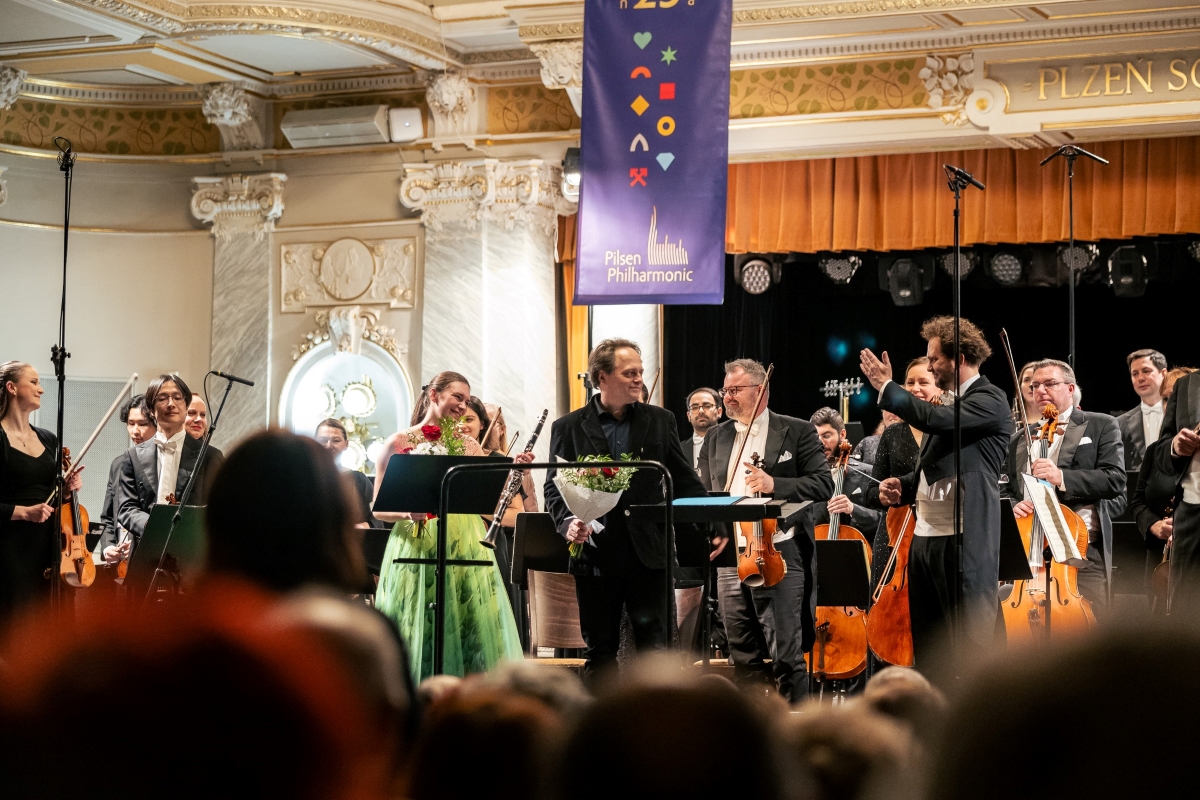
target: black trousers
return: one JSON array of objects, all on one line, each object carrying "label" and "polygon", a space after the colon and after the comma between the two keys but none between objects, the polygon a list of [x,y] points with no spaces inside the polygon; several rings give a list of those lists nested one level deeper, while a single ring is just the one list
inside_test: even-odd
[{"label": "black trousers", "polygon": [[[780,694],[791,703],[798,703],[805,698],[808,688],[808,679],[802,644],[804,614],[811,613],[804,603],[806,577],[800,549],[794,538],[775,544],[787,566],[787,573],[781,582],[769,588],[750,588],[739,580],[736,568],[721,568],[718,572],[718,596],[738,683],[755,682],[765,674],[765,658],[771,658],[771,675]],[[804,536],[800,529],[796,535]]]},{"label": "black trousers", "polygon": [[640,654],[665,649],[670,635],[670,614],[666,602],[666,573],[664,569],[647,569],[635,556],[627,559],[622,574],[610,576],[576,576],[576,592],[579,608],[581,633],[586,644],[584,675],[585,682],[593,686],[598,676],[616,667],[621,631],[622,609],[627,610],[632,627],[636,647]]},{"label": "black trousers", "polygon": [[1101,621],[1106,617],[1108,608],[1109,588],[1109,582],[1103,559],[1103,555],[1100,549],[1103,543],[1098,541],[1089,543],[1086,554],[1088,565],[1078,568],[1077,574],[1077,582],[1079,590],[1083,597],[1090,601],[1096,620]]},{"label": "black trousers", "polygon": [[1171,597],[1170,612],[1172,616],[1187,616],[1194,619],[1200,612],[1200,505],[1183,501],[1175,510],[1173,520],[1173,540],[1170,556]]},{"label": "black trousers", "polygon": [[909,597],[915,667],[925,673],[940,654],[944,654],[951,632],[955,600],[955,583],[957,568],[955,536],[915,536],[911,545],[909,565]]}]

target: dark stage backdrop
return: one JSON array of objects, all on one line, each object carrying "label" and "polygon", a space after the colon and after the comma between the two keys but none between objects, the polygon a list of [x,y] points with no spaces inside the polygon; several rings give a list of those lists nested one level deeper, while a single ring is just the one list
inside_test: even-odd
[{"label": "dark stage backdrop", "polygon": [[[918,331],[925,318],[952,313],[950,279],[939,267],[935,284],[920,306],[898,308],[879,286],[876,258],[868,257],[849,285],[836,285],[820,272],[814,259],[783,265],[783,281],[757,297],[747,294],[732,278],[733,256],[728,257],[725,302],[720,306],[666,306],[665,311],[665,403],[679,418],[681,436],[690,434],[684,403],[687,393],[700,384],[721,388],[724,361],[746,356],[775,364],[770,407],[777,412],[807,419],[816,408],[837,403],[822,396],[821,388],[827,380],[861,377],[857,354],[862,347],[888,350],[898,379],[907,361],[926,352]],[[1165,353],[1171,365],[1200,366],[1200,345],[1196,315],[1187,311],[1200,286],[1200,265],[1182,253],[1175,266],[1175,282],[1150,281],[1142,298],[1117,298],[1110,287],[1097,283],[1077,287],[1077,372],[1085,409],[1108,413],[1130,409],[1137,401],[1128,378],[1124,357],[1135,349],[1152,347]],[[981,371],[1012,396],[1012,382],[999,341],[1000,327],[1008,329],[1018,368],[1027,361],[1043,357],[1067,359],[1067,287],[1001,288],[978,266],[963,282],[962,315],[981,325],[994,352]],[[867,386],[851,403],[851,419],[863,421],[868,433],[880,420],[874,391]]]}]

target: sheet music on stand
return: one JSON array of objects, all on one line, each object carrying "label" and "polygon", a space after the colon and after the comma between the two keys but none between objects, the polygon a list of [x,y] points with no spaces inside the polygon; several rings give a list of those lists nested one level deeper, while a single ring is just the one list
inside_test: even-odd
[{"label": "sheet music on stand", "polygon": [[[1087,563],[1082,557],[1061,510],[1054,488],[1047,482],[1024,473],[1021,476],[1025,491],[1025,497],[1031,501],[1034,507],[1035,525],[1039,526],[1050,546],[1054,561],[1074,566],[1082,566]],[[1030,552],[1031,566],[1040,566],[1040,562],[1034,563],[1034,554]]]}]

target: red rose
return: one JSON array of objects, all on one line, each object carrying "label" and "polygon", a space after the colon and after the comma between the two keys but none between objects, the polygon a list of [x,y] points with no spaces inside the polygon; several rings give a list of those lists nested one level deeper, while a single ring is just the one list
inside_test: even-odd
[{"label": "red rose", "polygon": [[606,467],[601,469],[602,474],[607,478],[611,478],[615,477],[617,473],[617,469],[610,467]]},{"label": "red rose", "polygon": [[398,450],[396,454],[406,454],[412,451],[413,448],[409,445]]},{"label": "red rose", "polygon": [[440,425],[431,424],[421,426],[421,431],[426,440],[430,442],[438,441],[441,437],[441,429]]}]

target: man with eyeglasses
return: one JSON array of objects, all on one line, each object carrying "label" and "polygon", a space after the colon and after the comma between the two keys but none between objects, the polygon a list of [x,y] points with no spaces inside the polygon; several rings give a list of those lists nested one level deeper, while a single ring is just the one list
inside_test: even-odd
[{"label": "man with eyeglasses", "polygon": [[1037,407],[1042,410],[1051,403],[1059,411],[1057,431],[1046,458],[1030,458],[1024,431],[1018,430],[1010,440],[1003,495],[1013,500],[1015,516],[1022,518],[1034,513],[1032,503],[1024,497],[1024,485],[1019,474],[1026,473],[1049,482],[1056,490],[1058,501],[1077,513],[1088,527],[1087,565],[1078,569],[1078,585],[1080,592],[1091,604],[1097,619],[1102,619],[1107,609],[1112,566],[1112,510],[1125,497],[1126,479],[1123,439],[1116,417],[1081,410],[1075,405],[1076,375],[1067,363],[1052,358],[1035,362],[1031,386]]},{"label": "man with eyeglasses", "polygon": [[701,387],[692,391],[686,399],[687,417],[693,429],[693,436],[680,439],[685,456],[689,457],[697,471],[700,452],[707,433],[720,422],[724,411],[718,403],[718,391],[705,387]]},{"label": "man with eyeglasses", "polygon": [[[185,428],[186,414],[194,394],[179,375],[163,374],[151,381],[145,394],[145,401],[157,425],[157,431],[152,438],[131,448],[121,467],[117,492],[117,522],[132,535],[135,551],[145,530],[151,509],[156,505],[178,503],[195,468],[202,441],[189,435]],[[189,499],[189,505],[204,505],[209,487],[224,458],[220,450],[210,447]]]},{"label": "man with eyeglasses", "polygon": [[[706,489],[744,496],[760,493],[778,500],[827,502],[834,486],[815,427],[807,421],[774,413],[768,409],[769,389],[762,388],[767,374],[762,364],[749,358],[726,363],[722,397],[729,420],[714,427],[705,437],[699,460],[700,478]],[[804,524],[795,527],[790,519],[780,523],[772,540],[788,568],[783,580],[771,587],[749,587],[739,580],[737,567],[718,564],[718,598],[738,682],[745,685],[770,680],[785,699],[794,704],[806,698],[808,681],[804,655],[815,639],[813,612],[808,603],[813,585],[811,533]],[[714,560],[743,543],[730,541],[734,532],[727,526],[715,539]],[[763,460],[761,469],[750,463],[755,453]],[[739,448],[743,454],[739,464],[733,461]]]}]

